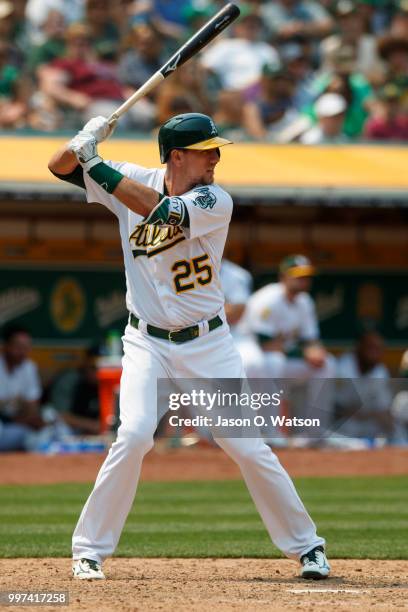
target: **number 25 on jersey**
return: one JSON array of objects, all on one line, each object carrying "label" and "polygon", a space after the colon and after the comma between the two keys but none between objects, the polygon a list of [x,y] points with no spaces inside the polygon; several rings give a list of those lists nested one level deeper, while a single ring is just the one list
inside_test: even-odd
[{"label": "number 25 on jersey", "polygon": [[174,286],[177,294],[197,288],[197,283],[202,286],[211,283],[213,277],[212,268],[209,263],[209,257],[207,253],[189,260],[180,260],[175,262],[171,268],[172,272],[176,272],[173,279]]}]

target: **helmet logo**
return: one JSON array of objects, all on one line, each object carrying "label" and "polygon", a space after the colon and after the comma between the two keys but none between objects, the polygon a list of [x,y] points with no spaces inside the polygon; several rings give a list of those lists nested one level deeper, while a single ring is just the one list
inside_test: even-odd
[{"label": "helmet logo", "polygon": [[217,136],[218,134],[218,132],[213,120],[211,118],[210,120],[211,130],[211,134]]},{"label": "helmet logo", "polygon": [[166,67],[164,71],[164,74],[175,71],[177,67],[180,60],[181,54],[179,53],[174,60],[174,62]]},{"label": "helmet logo", "polygon": [[201,187],[193,189],[195,190],[193,191],[200,194],[194,199],[193,204],[203,209],[212,209],[216,202],[216,196],[210,191],[209,187]]}]

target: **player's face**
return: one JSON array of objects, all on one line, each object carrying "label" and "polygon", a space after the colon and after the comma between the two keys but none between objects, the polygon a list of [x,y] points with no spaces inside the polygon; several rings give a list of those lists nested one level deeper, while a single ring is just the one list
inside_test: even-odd
[{"label": "player's face", "polygon": [[218,148],[205,151],[187,150],[182,150],[182,162],[180,165],[179,170],[186,178],[191,185],[202,184],[206,185],[214,183],[214,170],[220,159]]},{"label": "player's face", "polygon": [[24,362],[27,358],[30,352],[31,348],[31,339],[29,335],[25,333],[21,332],[14,335],[8,342],[5,347],[5,352],[8,362],[16,366]]},{"label": "player's face", "polygon": [[295,277],[285,276],[284,281],[286,285],[291,293],[295,294],[303,292],[309,292],[311,287],[312,278],[308,276]]}]

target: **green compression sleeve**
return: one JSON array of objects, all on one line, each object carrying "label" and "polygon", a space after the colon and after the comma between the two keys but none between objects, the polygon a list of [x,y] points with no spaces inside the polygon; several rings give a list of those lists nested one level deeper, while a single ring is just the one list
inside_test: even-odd
[{"label": "green compression sleeve", "polygon": [[97,183],[107,192],[111,194],[116,188],[120,181],[124,178],[123,174],[112,168],[103,162],[101,162],[91,168],[88,173],[91,178]]}]

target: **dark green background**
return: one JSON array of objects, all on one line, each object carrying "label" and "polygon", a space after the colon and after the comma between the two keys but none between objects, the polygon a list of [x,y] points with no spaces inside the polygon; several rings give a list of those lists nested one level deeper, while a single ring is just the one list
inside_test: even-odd
[{"label": "dark green background", "polygon": [[[122,269],[109,269],[68,270],[63,268],[54,270],[44,269],[0,269],[0,297],[6,291],[15,287],[35,288],[41,293],[42,301],[40,305],[26,314],[8,322],[23,324],[29,327],[37,341],[46,340],[60,341],[69,340],[93,340],[105,335],[108,328],[123,329],[126,323],[126,317],[121,318],[104,328],[99,326],[95,313],[95,300],[99,297],[107,297],[114,291],[120,292],[125,299],[125,277]],[[314,296],[331,295],[337,290],[343,294],[342,307],[339,312],[320,322],[321,334],[326,341],[339,342],[352,341],[364,322],[364,317],[360,316],[357,306],[359,289],[362,285],[371,284],[378,286],[381,293],[380,317],[373,322],[388,340],[403,346],[408,342],[408,325],[398,329],[396,320],[398,302],[405,298],[407,305],[407,313],[406,317],[408,322],[408,275],[402,272],[394,273],[369,273],[361,271],[353,273],[335,272],[328,274],[321,274],[315,279],[312,292]],[[51,296],[57,282],[63,277],[76,279],[86,299],[85,315],[77,328],[71,332],[66,333],[57,328],[51,314]],[[276,276],[269,274],[257,278],[255,285],[257,289],[267,282],[276,281]]]},{"label": "dark green background", "polygon": [[[5,269],[1,270],[0,295],[5,291],[14,287],[35,288],[41,293],[41,304],[26,314],[18,317],[12,322],[27,326],[33,334],[36,341],[47,340],[82,340],[86,341],[99,339],[105,335],[107,329],[112,328],[122,330],[126,323],[126,316],[115,321],[110,325],[106,327],[99,326],[95,312],[95,303],[98,298],[106,298],[115,291],[122,293],[125,301],[125,278],[122,270],[105,270],[101,269],[85,270],[70,270],[62,269],[58,270],[36,269],[28,270]],[[69,332],[64,332],[56,325],[51,313],[51,296],[59,280],[64,279],[75,279],[81,289],[86,301],[84,316],[77,328]]]}]

